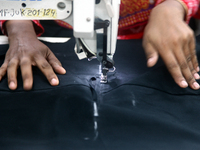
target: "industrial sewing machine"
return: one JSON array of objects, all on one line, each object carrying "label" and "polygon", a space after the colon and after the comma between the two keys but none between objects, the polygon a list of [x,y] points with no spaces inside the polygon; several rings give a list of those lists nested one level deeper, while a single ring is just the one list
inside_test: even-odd
[{"label": "industrial sewing machine", "polygon": [[76,39],[75,51],[79,59],[88,58],[88,60],[95,58],[101,63],[101,83],[107,83],[107,72],[115,70],[113,58],[114,53],[115,53],[117,37],[118,25],[119,12],[120,0],[0,0],[0,20],[62,20],[73,26],[74,36]]}]

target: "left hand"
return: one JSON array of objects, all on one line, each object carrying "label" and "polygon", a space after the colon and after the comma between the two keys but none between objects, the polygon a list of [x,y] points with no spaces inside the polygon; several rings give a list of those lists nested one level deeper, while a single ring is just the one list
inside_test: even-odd
[{"label": "left hand", "polygon": [[54,73],[56,72],[60,74],[65,74],[66,72],[64,68],[62,66],[60,62],[49,48],[44,44],[38,40],[36,34],[34,30],[32,21],[27,20],[27,21],[20,20],[20,21],[16,20],[6,21],[7,32],[8,34],[9,44],[9,48],[6,54],[6,56],[4,62],[0,68],[0,81],[7,72],[8,81],[8,85],[11,90],[15,90],[17,87],[17,69],[20,67],[21,72],[23,81],[23,86],[25,90],[30,90],[32,87],[33,83],[32,66],[37,66],[42,72],[46,77],[49,82],[52,86],[55,86],[59,84],[58,76]]}]

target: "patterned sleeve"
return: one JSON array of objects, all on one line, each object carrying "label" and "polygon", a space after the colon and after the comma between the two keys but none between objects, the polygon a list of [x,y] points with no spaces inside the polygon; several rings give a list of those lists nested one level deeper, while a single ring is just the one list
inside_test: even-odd
[{"label": "patterned sleeve", "polygon": [[[186,21],[188,23],[191,17],[195,15],[198,9],[199,5],[199,0],[177,0],[184,8],[186,12],[185,22]],[[156,5],[157,5],[163,2],[164,1],[166,0],[157,0]]]},{"label": "patterned sleeve", "polygon": [[[32,20],[33,22],[34,28],[37,36],[41,36],[44,32],[44,29],[38,20]],[[1,30],[4,35],[7,35],[6,27],[5,26],[5,22],[8,20],[0,20],[0,24]]]}]

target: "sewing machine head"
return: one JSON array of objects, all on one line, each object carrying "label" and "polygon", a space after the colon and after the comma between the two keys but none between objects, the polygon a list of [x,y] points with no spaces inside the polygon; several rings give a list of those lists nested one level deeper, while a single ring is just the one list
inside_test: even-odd
[{"label": "sewing machine head", "polygon": [[101,64],[102,73],[101,74],[101,83],[107,83],[107,73],[109,70],[113,70],[114,66],[113,56],[115,52],[116,46],[118,26],[120,0],[50,0],[17,0],[1,0],[0,11],[0,20],[62,20],[68,23],[73,26],[74,36],[76,40],[75,52],[80,59],[87,58],[90,60],[96,57]]}]

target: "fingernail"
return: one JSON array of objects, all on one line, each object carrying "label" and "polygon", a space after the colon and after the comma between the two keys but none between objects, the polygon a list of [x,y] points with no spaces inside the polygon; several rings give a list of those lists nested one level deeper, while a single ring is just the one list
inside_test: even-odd
[{"label": "fingernail", "polygon": [[31,90],[32,86],[33,85],[29,82],[27,80],[24,84],[24,90]]},{"label": "fingernail", "polygon": [[152,67],[152,64],[154,59],[153,58],[149,58],[147,61],[147,65],[148,67]]},{"label": "fingernail", "polygon": [[181,81],[182,88],[183,87],[187,87],[188,85],[189,84],[185,81]]},{"label": "fingernail", "polygon": [[16,86],[14,82],[12,80],[9,85],[10,90],[11,89],[15,89]]},{"label": "fingernail", "polygon": [[58,85],[58,80],[54,78],[52,79],[51,80],[51,84],[54,85]]},{"label": "fingernail", "polygon": [[199,89],[199,84],[196,82],[194,82],[193,85],[194,89]]},{"label": "fingernail", "polygon": [[66,71],[62,66],[62,71],[64,75],[66,72]]},{"label": "fingernail", "polygon": [[195,79],[200,79],[200,77],[198,73],[195,73],[194,76]]},{"label": "fingernail", "polygon": [[198,72],[200,71],[199,65],[196,69],[197,73]]},{"label": "fingernail", "polygon": [[148,61],[148,63],[151,63],[153,60],[153,58],[149,58]]},{"label": "fingernail", "polygon": [[61,65],[57,64],[55,66],[59,71],[59,73],[64,74],[66,73],[66,71]]}]

